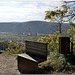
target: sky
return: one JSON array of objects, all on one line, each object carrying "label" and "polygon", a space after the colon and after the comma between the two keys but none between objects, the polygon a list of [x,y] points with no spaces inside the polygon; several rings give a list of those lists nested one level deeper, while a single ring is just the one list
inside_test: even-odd
[{"label": "sky", "polygon": [[20,22],[33,21],[37,20],[38,22],[38,20],[43,21],[47,21],[43,19],[46,17],[45,16],[45,11],[50,10],[54,10],[54,8],[58,6],[59,7],[60,7],[62,3],[59,1],[48,1],[50,0],[45,1],[41,0],[43,1],[19,1],[21,2],[15,1],[4,1],[2,2],[1,0],[0,5],[0,22]]}]

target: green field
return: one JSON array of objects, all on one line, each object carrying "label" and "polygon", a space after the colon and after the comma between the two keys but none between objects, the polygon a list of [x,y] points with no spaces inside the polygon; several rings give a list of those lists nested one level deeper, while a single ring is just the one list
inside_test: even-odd
[{"label": "green field", "polygon": [[31,40],[35,41],[40,37],[38,36],[34,36],[36,35],[31,36],[27,36],[23,34],[13,33],[9,33],[7,34],[0,34],[0,42],[7,40],[14,40],[21,41],[25,40],[23,41],[27,40]]}]

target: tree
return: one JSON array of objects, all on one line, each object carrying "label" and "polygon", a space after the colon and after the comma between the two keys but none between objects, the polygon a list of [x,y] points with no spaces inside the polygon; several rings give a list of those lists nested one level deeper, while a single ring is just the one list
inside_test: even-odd
[{"label": "tree", "polygon": [[62,7],[67,10],[67,12],[65,16],[64,15],[65,19],[67,16],[67,20],[65,21],[69,21],[69,25],[71,25],[71,39],[72,37],[71,42],[71,53],[73,53],[73,28],[75,28],[75,23],[73,23],[75,20],[75,1],[64,1]]},{"label": "tree", "polygon": [[[46,10],[46,14],[45,19],[47,19],[51,21],[49,22],[56,21],[59,25],[59,30],[61,34],[61,27],[64,22],[70,22],[68,23],[72,26],[72,30],[73,32],[73,27],[75,27],[75,23],[73,23],[75,20],[75,1],[64,1],[62,6],[60,6],[62,7],[58,9],[58,7],[53,11],[48,10],[47,12]],[[72,36],[71,47],[71,51],[73,54],[73,33]]]},{"label": "tree", "polygon": [[75,1],[64,1],[62,7],[63,5],[63,9],[64,8],[69,12],[63,17],[67,17],[69,22],[70,21],[71,21],[75,20]]},{"label": "tree", "polygon": [[47,19],[48,21],[49,19],[51,23],[53,21],[54,23],[54,21],[58,23],[59,25],[59,30],[61,34],[61,27],[63,23],[64,21],[65,23],[64,15],[66,15],[67,11],[68,10],[63,8],[65,7],[61,6],[61,8],[55,7],[57,8],[53,11],[49,11],[51,10],[46,11],[45,21]]},{"label": "tree", "polygon": [[31,32],[31,28],[29,26],[28,30],[25,31],[29,33]]},{"label": "tree", "polygon": [[64,8],[69,12],[63,17],[67,17],[68,18],[67,21],[69,21],[69,26],[70,24],[72,29],[72,33],[71,38],[72,36],[71,45],[71,53],[73,53],[73,28],[75,28],[75,23],[73,23],[75,20],[75,1],[64,1],[62,7],[63,5],[63,9]]}]

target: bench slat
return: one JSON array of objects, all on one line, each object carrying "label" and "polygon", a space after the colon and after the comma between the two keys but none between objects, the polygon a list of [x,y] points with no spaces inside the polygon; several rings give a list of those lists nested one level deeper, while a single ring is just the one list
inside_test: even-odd
[{"label": "bench slat", "polygon": [[45,61],[43,59],[37,58],[29,55],[25,53],[18,55],[19,56],[23,58],[27,58],[26,59],[39,63],[37,62]]},{"label": "bench slat", "polygon": [[46,47],[46,43],[34,42],[30,42],[32,41],[28,42],[30,41],[26,41],[26,45],[30,45],[34,46],[43,47],[45,48]]},{"label": "bench slat", "polygon": [[38,54],[41,55],[46,56],[46,53],[44,52],[42,52],[30,49],[27,49],[27,52],[32,53],[34,55]]},{"label": "bench slat", "polygon": [[32,44],[26,44],[26,46],[29,46],[37,48],[41,48],[46,49],[46,45],[42,45]]},{"label": "bench slat", "polygon": [[30,49],[42,52],[46,52],[46,48],[41,48],[30,46],[26,45],[26,49]]}]

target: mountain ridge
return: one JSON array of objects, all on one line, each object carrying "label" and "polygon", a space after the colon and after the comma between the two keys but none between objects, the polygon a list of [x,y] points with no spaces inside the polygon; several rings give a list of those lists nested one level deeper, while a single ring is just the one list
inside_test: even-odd
[{"label": "mountain ridge", "polygon": [[[0,32],[26,32],[29,28],[31,32],[34,33],[45,33],[50,34],[48,33],[53,33],[59,29],[57,26],[58,26],[58,23],[54,22],[53,21],[50,25],[49,22],[43,21],[29,21],[25,22],[0,22]],[[65,23],[62,25],[62,29],[64,32],[65,28],[69,29],[70,27],[71,26],[67,23]]]}]

